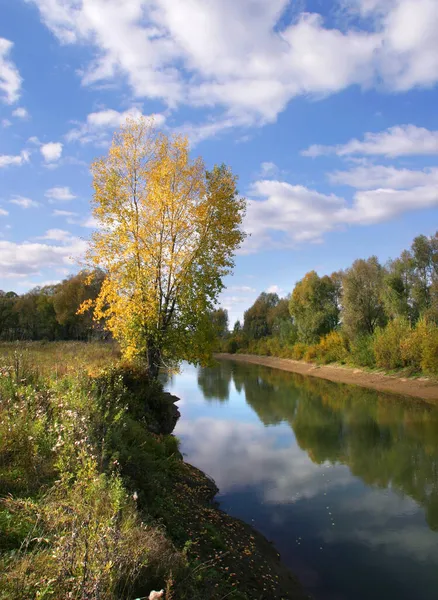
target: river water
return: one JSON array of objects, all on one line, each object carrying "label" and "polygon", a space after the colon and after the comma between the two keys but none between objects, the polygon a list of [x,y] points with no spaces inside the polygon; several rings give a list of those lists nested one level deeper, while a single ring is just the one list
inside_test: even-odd
[{"label": "river water", "polygon": [[223,510],[253,525],[274,543],[283,560],[300,579],[307,591],[317,600],[436,600],[438,596],[438,409],[415,401],[259,366],[223,360],[215,368],[197,369],[188,365],[165,386],[182,400],[178,403],[182,415],[176,427],[185,459],[213,477],[220,490],[217,500]]}]

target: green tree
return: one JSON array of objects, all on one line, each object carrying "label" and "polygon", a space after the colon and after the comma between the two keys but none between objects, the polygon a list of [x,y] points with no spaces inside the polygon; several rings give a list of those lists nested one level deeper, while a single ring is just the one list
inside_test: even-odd
[{"label": "green tree", "polygon": [[228,311],[222,308],[218,308],[220,309],[213,310],[211,314],[211,320],[215,333],[218,338],[224,338],[229,334],[228,327],[229,320],[228,317]]},{"label": "green tree", "polygon": [[279,303],[279,296],[275,293],[262,292],[251,307],[244,312],[244,319],[243,330],[248,339],[255,340],[271,335],[273,322],[271,317],[272,311]]},{"label": "green tree", "polygon": [[342,310],[342,319],[345,330],[353,338],[362,334],[372,334],[377,326],[383,326],[387,319],[383,299],[383,293],[385,273],[376,256],[372,256],[368,260],[360,259],[356,260],[350,268],[346,270],[343,279]]},{"label": "green tree", "polygon": [[11,341],[16,339],[18,331],[18,314],[15,309],[15,305],[18,295],[14,292],[5,292],[0,289],[0,339],[2,340]]},{"label": "green tree", "polygon": [[290,298],[289,307],[290,313],[297,327],[299,339],[306,343],[313,343],[319,340],[320,336],[328,333],[337,327],[339,323],[339,312],[338,299],[339,293],[337,280],[327,276],[319,277],[315,271],[311,271],[301,280],[297,283]]},{"label": "green tree", "polygon": [[384,279],[384,286],[383,297],[386,313],[391,318],[403,317],[407,319],[412,323],[416,321],[418,317],[418,307],[414,300],[412,295],[414,279],[415,264],[411,252],[404,250],[400,257],[389,262],[386,269],[387,272]]},{"label": "green tree", "polygon": [[58,287],[53,299],[55,313],[58,322],[64,327],[66,336],[70,339],[80,339],[84,340],[90,337],[93,333],[98,333],[101,329],[101,324],[94,321],[91,311],[88,311],[78,314],[79,309],[83,303],[90,300],[94,301],[99,295],[104,279],[104,275],[103,271],[97,269],[92,272],[82,271],[65,279]]}]

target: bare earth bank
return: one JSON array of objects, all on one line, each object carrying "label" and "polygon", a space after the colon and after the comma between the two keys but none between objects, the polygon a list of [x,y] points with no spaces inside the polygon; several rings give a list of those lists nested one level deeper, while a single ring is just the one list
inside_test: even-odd
[{"label": "bare earth bank", "polygon": [[214,358],[221,359],[229,359],[237,361],[261,365],[337,382],[356,385],[384,392],[413,397],[422,399],[432,403],[438,403],[438,382],[424,378],[413,379],[392,375],[364,371],[356,368],[334,365],[317,365],[300,361],[275,357],[261,356],[245,354],[237,354],[217,353]]}]

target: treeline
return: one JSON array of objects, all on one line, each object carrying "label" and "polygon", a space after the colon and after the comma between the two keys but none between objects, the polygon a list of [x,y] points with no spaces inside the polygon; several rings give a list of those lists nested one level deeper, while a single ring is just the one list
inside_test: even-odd
[{"label": "treeline", "polygon": [[236,322],[233,331],[221,338],[221,350],[233,353],[237,352],[276,356],[323,363],[335,362],[348,363],[359,366],[384,368],[388,370],[405,368],[411,371],[438,375],[438,232],[430,238],[422,235],[415,238],[410,249],[402,252],[399,258],[382,265],[375,256],[356,260],[349,269],[320,277],[315,271],[308,272],[296,285],[291,294],[284,298],[272,293],[262,293],[244,315],[243,323]]},{"label": "treeline", "polygon": [[92,320],[92,312],[88,311],[83,314],[78,314],[78,309],[85,300],[97,298],[104,279],[103,271],[95,270],[91,272],[82,271],[75,275],[68,277],[59,284],[37,287],[25,294],[19,295],[12,291],[5,292],[0,289],[0,341],[30,340],[78,340],[101,339],[107,335],[104,331],[102,325]]}]

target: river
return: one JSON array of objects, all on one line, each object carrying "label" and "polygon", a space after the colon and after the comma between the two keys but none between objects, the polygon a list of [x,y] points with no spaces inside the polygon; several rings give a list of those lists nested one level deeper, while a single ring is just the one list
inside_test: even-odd
[{"label": "river", "polygon": [[220,490],[216,499],[224,511],[251,524],[274,543],[283,560],[299,578],[306,590],[317,600],[435,600],[438,596],[438,409],[411,399],[407,400],[361,388],[339,384],[260,366],[223,360],[214,368],[195,368],[187,365],[166,383],[166,388],[179,397],[181,417],[175,430],[186,460],[213,477]]}]

